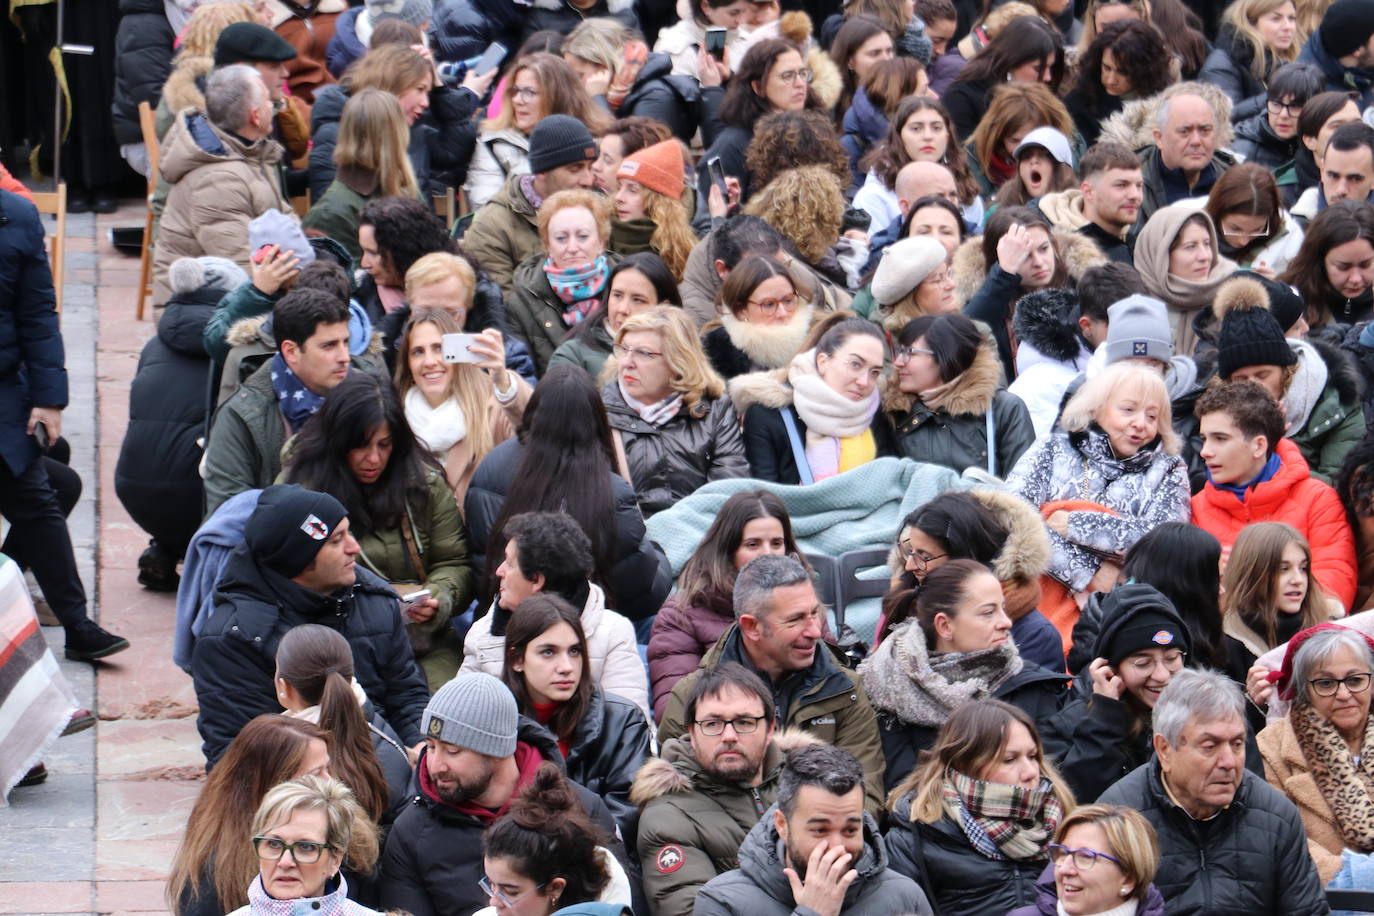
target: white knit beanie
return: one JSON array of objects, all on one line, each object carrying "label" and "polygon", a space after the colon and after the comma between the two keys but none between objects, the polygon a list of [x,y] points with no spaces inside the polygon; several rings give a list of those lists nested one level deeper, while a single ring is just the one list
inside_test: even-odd
[{"label": "white knit beanie", "polygon": [[949,257],[944,245],[929,236],[918,236],[900,240],[887,247],[884,251],[871,283],[871,295],[881,305],[892,305],[908,295]]}]

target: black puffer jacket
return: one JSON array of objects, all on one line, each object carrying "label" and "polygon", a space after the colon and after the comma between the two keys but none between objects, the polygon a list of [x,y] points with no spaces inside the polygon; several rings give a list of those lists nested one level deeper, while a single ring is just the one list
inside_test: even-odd
[{"label": "black puffer jacket", "polygon": [[134,145],[143,141],[138,109],[139,102],[147,101],[155,111],[161,98],[162,87],[171,71],[175,34],[165,15],[163,0],[119,0],[120,19],[114,41],[114,78],[112,120],[116,143]]},{"label": "black puffer jacket", "polygon": [[[713,92],[702,88],[696,80],[690,77],[671,74],[672,62],[667,54],[655,53],[650,55],[631,89],[614,114],[618,118],[641,116],[652,118],[669,126],[675,135],[686,142],[690,141],[699,124],[703,126],[717,123],[716,111],[724,94],[718,90]],[[702,138],[707,147],[714,137],[714,130]],[[703,104],[712,108],[708,113],[702,110]]]},{"label": "black puffer jacket", "polygon": [[[435,44],[435,55],[440,61],[457,62],[480,56],[491,42],[501,42],[513,54],[520,44],[526,5],[508,0],[438,0],[434,5],[431,36]],[[514,59],[508,55],[507,61]]]},{"label": "black puffer jacket", "polygon": [[1308,848],[1298,810],[1291,801],[1252,772],[1246,772],[1231,804],[1210,821],[1196,821],[1172,802],[1162,785],[1158,760],[1151,760],[1112,786],[1099,798],[1100,803],[1124,805],[1136,809],[1152,824],[1158,837],[1161,859],[1154,883],[1168,902],[1168,916],[1293,916],[1330,913],[1324,891]]},{"label": "black puffer jacket", "polygon": [[[612,491],[615,502],[614,520],[616,535],[608,605],[632,620],[643,619],[657,613],[672,587],[671,567],[661,548],[648,537],[634,492],[617,474],[611,474]],[[473,476],[464,501],[464,514],[473,565],[479,581],[484,577],[487,545],[494,535],[492,531],[521,460],[523,448],[518,439],[512,438],[496,446],[478,466]]]},{"label": "black puffer jacket", "polygon": [[[411,126],[408,153],[418,185],[427,196],[442,194],[446,187],[462,187],[476,138],[476,128],[472,117],[479,101],[471,91],[440,85],[430,92],[430,109]],[[313,200],[320,199],[334,179],[336,168],[333,158],[343,109],[349,97],[341,85],[331,84],[317,90],[311,112],[311,148],[309,162],[309,186]]]},{"label": "black puffer jacket", "polygon": [[603,388],[602,395],[612,430],[621,437],[629,470],[642,512],[646,517],[670,507],[708,482],[723,479],[748,477],[749,473],[740,427],[728,396],[702,399],[694,409],[682,408],[672,418],[660,425],[647,424],[623,399],[617,382],[613,381]]},{"label": "black puffer jacket", "polygon": [[348,640],[353,652],[356,679],[407,747],[420,742],[419,721],[430,694],[416,661],[399,612],[395,590],[364,568],[357,567],[357,584],[334,595],[321,595],[259,564],[245,543],[239,545],[229,558],[215,594],[215,607],[193,649],[192,673],[200,710],[197,723],[207,762],[213,766],[243,725],[258,715],[281,712],[273,686],[276,650],[281,637],[293,626],[315,622],[336,629]]},{"label": "black puffer jacket", "polygon": [[1253,162],[1275,172],[1292,163],[1301,144],[1297,135],[1289,140],[1282,139],[1271,128],[1266,110],[1235,124],[1235,136],[1230,150],[1244,157],[1246,162]]},{"label": "black puffer jacket", "polygon": [[136,524],[176,556],[181,555],[200,524],[203,488],[198,466],[203,452],[197,440],[206,435],[207,396],[211,363],[201,343],[204,328],[226,291],[208,286],[194,292],[173,294],[157,326],[157,334],[144,345],[129,396],[129,423],[120,450],[114,478],[116,494]]},{"label": "black puffer jacket", "polygon": [[912,797],[909,793],[897,803],[891,814],[885,840],[892,869],[911,878],[927,891],[936,916],[971,916],[975,914],[1003,914],[1036,901],[1035,883],[1047,863],[1047,858],[1020,861],[991,859],[976,850],[962,829],[946,815],[934,823],[912,822],[910,812]]},{"label": "black puffer jacket", "polygon": [[[484,874],[482,836],[494,819],[481,819],[440,801],[421,786],[420,774],[426,765],[423,751],[411,787],[411,803],[394,822],[379,864],[382,872],[382,908],[407,912],[415,916],[469,916],[488,905],[488,897],[477,886]],[[526,762],[530,770],[549,760],[565,771],[564,761],[553,736],[537,722],[521,717],[516,740],[536,752]],[[630,874],[623,844],[616,837],[616,823],[607,807],[595,793],[573,783],[575,795],[593,822],[612,839],[608,847]],[[520,762],[523,751],[517,747],[516,758]]]},{"label": "black puffer jacket", "polygon": [[[1228,23],[1219,30],[1216,44],[1210,52],[1197,76],[1198,81],[1212,84],[1222,89],[1232,102],[1232,121],[1237,122],[1264,110],[1266,91],[1265,82],[1255,77],[1251,71],[1253,51],[1249,44],[1236,36],[1234,29]],[[1275,63],[1266,51],[1266,72],[1272,74]]]},{"label": "black puffer jacket", "polygon": [[534,0],[524,15],[524,29],[521,41],[528,39],[535,32],[549,30],[567,35],[584,20],[594,18],[612,18],[629,28],[639,31],[639,21],[634,9],[634,0],[596,0],[586,8],[575,7],[569,0]]},{"label": "black puffer jacket", "polygon": [[[1022,710],[1038,724],[1046,722],[1054,715],[1063,697],[1066,678],[1063,673],[1051,671],[1025,660],[1021,671],[1000,685],[989,697],[1012,704]],[[905,722],[891,712],[879,711],[877,717],[886,765],[885,790],[889,792],[905,779],[918,764],[921,753],[934,745],[939,729]],[[971,909],[956,912],[975,912]]]},{"label": "black puffer jacket", "polygon": [[587,711],[571,737],[566,764],[569,778],[601,798],[616,820],[627,848],[635,848],[640,809],[629,801],[635,775],[651,754],[650,728],[643,711],[631,701],[614,694],[607,694],[595,686]]}]

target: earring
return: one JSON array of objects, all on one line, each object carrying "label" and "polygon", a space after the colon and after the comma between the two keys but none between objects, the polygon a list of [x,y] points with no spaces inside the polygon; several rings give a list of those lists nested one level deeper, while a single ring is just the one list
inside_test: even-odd
[{"label": "earring", "polygon": [[1130,888],[1123,886],[1120,890],[1120,895],[1123,897],[1127,896],[1130,892]]}]

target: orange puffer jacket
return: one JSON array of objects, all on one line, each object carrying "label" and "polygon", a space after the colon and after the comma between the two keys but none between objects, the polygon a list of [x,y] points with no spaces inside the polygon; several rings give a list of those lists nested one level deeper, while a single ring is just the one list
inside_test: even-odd
[{"label": "orange puffer jacket", "polygon": [[1217,488],[1209,480],[1201,491],[1192,497],[1193,523],[1215,535],[1223,545],[1223,557],[1227,556],[1241,529],[1251,523],[1265,521],[1283,522],[1292,526],[1306,538],[1311,548],[1312,572],[1322,587],[1350,611],[1355,595],[1357,572],[1353,536],[1341,501],[1332,487],[1311,477],[1307,463],[1294,443],[1286,438],[1279,442],[1277,450],[1282,466],[1272,479],[1256,485],[1242,502],[1231,492]]}]

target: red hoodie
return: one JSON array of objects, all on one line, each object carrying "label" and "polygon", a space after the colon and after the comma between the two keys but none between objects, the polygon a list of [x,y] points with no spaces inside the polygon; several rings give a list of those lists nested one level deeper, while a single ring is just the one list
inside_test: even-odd
[{"label": "red hoodie", "polygon": [[[450,803],[440,797],[431,780],[428,770],[428,755],[421,760],[418,770],[419,783],[423,793],[431,799],[450,808],[478,819],[489,826],[510,807],[510,799],[506,800],[498,810],[492,810],[469,801],[459,804]],[[536,772],[545,759],[534,746],[518,741],[514,756],[519,773],[518,781],[511,797],[515,797],[534,781]]]},{"label": "red hoodie", "polygon": [[1275,476],[1249,489],[1243,502],[1232,492],[1217,488],[1209,481],[1191,500],[1193,523],[1216,536],[1223,546],[1223,558],[1227,557],[1241,529],[1250,523],[1268,521],[1287,523],[1301,533],[1310,545],[1312,560],[1311,571],[1324,590],[1336,597],[1348,611],[1360,610],[1352,607],[1358,578],[1353,536],[1341,501],[1332,487],[1311,477],[1308,464],[1296,444],[1286,438],[1279,441],[1276,451],[1282,464]]}]

